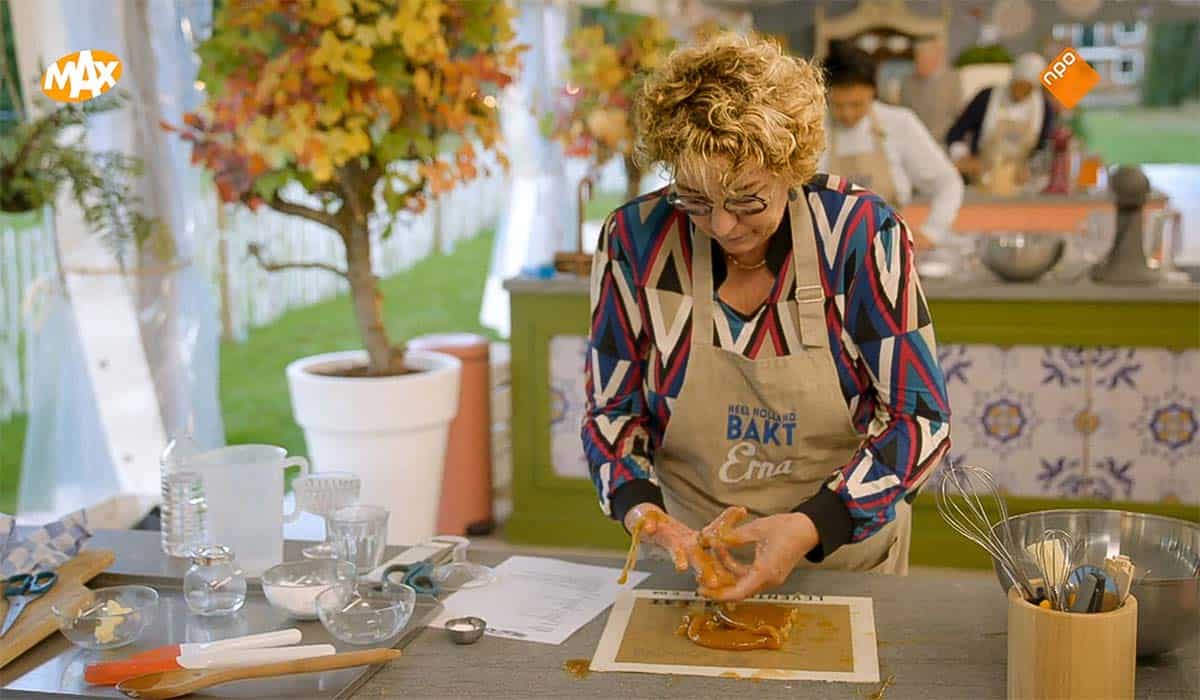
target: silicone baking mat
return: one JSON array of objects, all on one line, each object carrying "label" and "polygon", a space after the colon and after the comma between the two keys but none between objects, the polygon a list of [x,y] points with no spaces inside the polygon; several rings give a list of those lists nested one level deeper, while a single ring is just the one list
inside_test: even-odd
[{"label": "silicone baking mat", "polygon": [[626,590],[618,594],[590,667],[594,671],[618,671],[686,675],[834,681],[862,683],[880,681],[872,600],[865,597],[815,596],[798,594],[757,596],[741,604],[760,602],[796,606],[800,612],[787,641],[777,650],[726,651],[700,647],[676,632],[685,613],[711,604],[692,592],[657,590]]}]

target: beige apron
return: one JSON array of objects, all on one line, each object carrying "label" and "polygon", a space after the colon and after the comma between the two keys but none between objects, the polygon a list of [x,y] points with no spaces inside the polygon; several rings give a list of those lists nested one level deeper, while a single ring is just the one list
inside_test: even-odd
[{"label": "beige apron", "polygon": [[995,196],[1010,197],[1016,195],[1020,188],[1019,171],[1026,161],[1029,154],[1035,146],[1038,138],[1038,127],[1031,128],[1027,120],[1017,120],[998,117],[984,140],[980,143],[980,155],[984,165],[984,170],[975,184],[979,184]]},{"label": "beige apron", "polygon": [[980,156],[984,163],[1007,160],[1024,162],[1036,145],[1040,130],[1040,125],[1033,125],[1027,120],[1017,120],[998,117],[987,137],[980,144]]},{"label": "beige apron", "polygon": [[[695,530],[705,526],[728,506],[742,505],[756,517],[787,512],[815,494],[836,470],[846,464],[864,439],[855,431],[829,347],[816,243],[807,201],[789,203],[797,286],[796,297],[785,305],[796,318],[802,346],[786,356],[756,360],[713,346],[715,312],[710,238],[692,228],[693,248],[694,301],[691,346],[683,389],[673,403],[671,420],[654,462],[668,513]],[[825,568],[907,573],[911,518],[908,503],[899,504],[896,519],[862,542],[844,545],[818,565]]]},{"label": "beige apron", "polygon": [[836,139],[832,139],[828,171],[872,191],[888,203],[897,203],[897,193],[891,170],[891,165],[883,146],[886,133],[878,122],[873,110],[867,116],[870,123],[874,146],[872,150],[851,155],[839,154]]}]

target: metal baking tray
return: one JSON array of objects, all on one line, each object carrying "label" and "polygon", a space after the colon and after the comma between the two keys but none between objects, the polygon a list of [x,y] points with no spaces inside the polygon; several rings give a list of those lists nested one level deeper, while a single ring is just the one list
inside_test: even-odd
[{"label": "metal baking tray", "polygon": [[[269,605],[257,580],[249,579],[247,599],[243,609],[233,616],[207,618],[190,613],[183,598],[181,579],[123,574],[103,574],[91,582],[90,588],[137,583],[150,586],[159,591],[160,601],[154,619],[138,641],[123,648],[107,651],[90,651],[75,647],[58,632],[0,670],[0,696],[5,699],[32,698],[125,697],[113,687],[88,686],[83,680],[84,666],[95,661],[125,658],[135,653],[165,645],[186,642],[204,642],[293,627],[301,630],[304,644],[332,643],[339,652],[376,648],[404,648],[417,636],[441,609],[440,604],[425,596],[419,596],[414,614],[403,630],[394,638],[369,646],[347,645],[333,638],[318,621],[297,621]],[[378,670],[378,665],[340,670],[235,682],[212,687],[201,692],[210,697],[263,698],[339,699],[348,697]]]}]

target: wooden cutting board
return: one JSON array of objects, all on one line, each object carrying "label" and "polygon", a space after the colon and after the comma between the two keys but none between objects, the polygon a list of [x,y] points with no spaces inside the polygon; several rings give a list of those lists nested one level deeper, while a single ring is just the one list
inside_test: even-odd
[{"label": "wooden cutting board", "polygon": [[[85,590],[84,584],[109,568],[115,561],[115,554],[109,550],[85,550],[62,565],[56,571],[59,580],[46,594],[28,604],[12,628],[0,640],[0,669],[58,630],[58,626],[50,607],[56,603],[65,602]],[[0,625],[8,611],[8,601],[0,598]]]}]

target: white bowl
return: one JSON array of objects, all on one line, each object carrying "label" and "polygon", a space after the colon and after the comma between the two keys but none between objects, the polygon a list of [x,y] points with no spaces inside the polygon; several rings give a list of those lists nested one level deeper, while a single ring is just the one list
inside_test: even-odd
[{"label": "white bowl", "polygon": [[316,600],[318,595],[331,586],[342,584],[351,584],[355,581],[356,571],[354,565],[347,561],[331,559],[310,559],[279,564],[265,571],[261,580],[264,594],[272,606],[299,620],[315,620],[318,616]]}]

